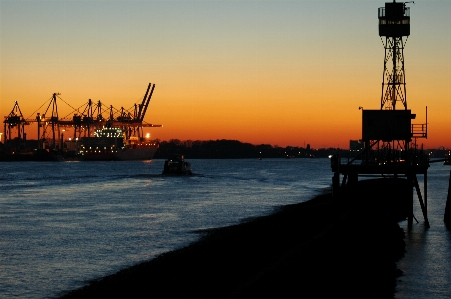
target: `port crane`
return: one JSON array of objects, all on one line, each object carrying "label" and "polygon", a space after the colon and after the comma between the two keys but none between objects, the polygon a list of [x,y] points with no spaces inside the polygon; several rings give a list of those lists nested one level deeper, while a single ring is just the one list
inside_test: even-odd
[{"label": "port crane", "polygon": [[15,101],[13,108],[9,114],[4,118],[4,126],[5,140],[12,140],[13,138],[12,134],[14,129],[17,128],[17,139],[22,139],[22,136],[25,140],[26,136],[25,129],[25,125],[26,125],[30,124],[24,118],[18,103],[19,102]]},{"label": "port crane", "polygon": [[[95,130],[104,127],[112,127],[121,128],[125,133],[127,138],[132,136],[143,137],[143,127],[160,127],[163,125],[145,123],[144,118],[155,88],[155,84],[149,83],[141,104],[136,104],[130,109],[121,108],[117,109],[111,105],[107,106],[100,101],[95,103],[90,99],[84,104],[78,108],[73,107],[67,103],[60,97],[60,93],[54,93],[50,99],[46,109],[43,113],[36,113],[36,118],[24,118],[17,101],[16,101],[12,111],[4,120],[5,143],[11,143],[13,130],[17,127],[17,140],[24,141],[26,136],[25,131],[25,126],[33,123],[37,123],[37,129],[39,144],[38,148],[42,147],[41,142],[48,141],[50,149],[63,149],[63,135],[65,131],[73,130],[73,139],[75,140],[81,137],[91,136]],[[72,108],[73,111],[67,116],[60,118],[58,111],[58,104],[60,100]],[[50,130],[51,138],[46,138]],[[46,104],[44,103],[41,108]]]}]

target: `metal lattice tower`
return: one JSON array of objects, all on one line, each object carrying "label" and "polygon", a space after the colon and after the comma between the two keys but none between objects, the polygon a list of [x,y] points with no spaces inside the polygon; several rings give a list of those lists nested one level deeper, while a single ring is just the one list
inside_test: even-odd
[{"label": "metal lattice tower", "polygon": [[386,2],[384,7],[379,8],[378,12],[379,24],[379,32],[385,51],[383,78],[382,87],[381,106],[381,110],[395,110],[397,101],[401,102],[405,110],[407,109],[406,87],[404,61],[404,50],[405,44],[410,33],[410,8],[405,5],[411,2],[404,2],[396,3],[395,0],[392,2]]},{"label": "metal lattice tower", "polygon": [[[427,216],[427,170],[429,166],[429,156],[422,151],[418,151],[416,138],[427,138],[427,108],[426,112],[426,124],[418,125],[411,123],[416,116],[407,107],[404,61],[404,51],[405,41],[410,34],[410,10],[406,7],[406,3],[398,3],[394,2],[386,2],[385,7],[379,8],[378,14],[379,20],[379,33],[385,48],[384,70],[383,75],[381,105],[380,109],[372,110],[362,110],[362,140],[364,144],[364,150],[357,156],[343,165],[338,154],[331,158],[331,164],[334,175],[332,181],[333,193],[340,193],[343,186],[352,187],[357,184],[359,175],[380,175],[385,178],[390,177],[397,179],[402,176],[406,177],[407,182],[403,188],[400,181],[393,181],[393,184],[400,184],[400,193],[393,193],[393,186],[379,186],[375,188],[382,188],[391,201],[400,196],[398,203],[403,206],[408,223],[408,229],[412,228],[414,216],[412,186],[416,191],[425,221],[425,227],[429,227],[429,222]],[[421,192],[420,186],[417,178],[418,174],[423,175],[424,181],[424,202]],[[396,110],[396,105],[399,100],[405,108]],[[362,164],[352,163],[360,157],[362,158]],[[395,207],[390,203],[387,207],[387,211]],[[343,173],[343,180],[340,187],[340,177]]]}]

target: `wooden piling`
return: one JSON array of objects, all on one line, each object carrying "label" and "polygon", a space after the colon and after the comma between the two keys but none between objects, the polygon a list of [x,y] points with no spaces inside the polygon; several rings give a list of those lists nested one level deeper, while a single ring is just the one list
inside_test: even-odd
[{"label": "wooden piling", "polygon": [[445,210],[444,219],[445,224],[448,229],[451,229],[451,172],[450,170],[450,175],[449,182],[447,198]]},{"label": "wooden piling", "polygon": [[414,218],[413,211],[413,193],[414,183],[412,179],[410,178],[408,178],[409,183],[410,187],[409,199],[407,203],[408,204],[407,208],[408,214],[407,220],[408,224],[408,228],[409,230],[412,229],[413,223],[413,216]]},{"label": "wooden piling", "polygon": [[[414,174],[410,177],[412,177],[414,187],[415,187],[418,197],[419,201],[422,211],[425,222],[425,227],[427,228],[431,227],[430,226],[428,219],[427,213],[426,196],[426,192],[425,195],[425,202],[423,202],[419,185],[417,178],[415,174]],[[426,191],[427,182],[425,182],[425,189]],[[413,214],[413,207],[412,209],[412,216]]]},{"label": "wooden piling", "polygon": [[[413,213],[414,208],[414,190],[416,191],[424,219],[426,228],[430,227],[427,214],[427,170],[429,166],[429,163],[417,164],[415,165],[399,163],[379,164],[351,164],[342,164],[338,167],[333,168],[333,172],[340,174],[347,178],[347,185],[351,185],[354,183],[358,182],[358,176],[362,174],[373,175],[381,175],[384,177],[392,175],[396,182],[400,174],[407,176],[407,179],[409,187],[400,196],[405,196],[406,200],[403,204],[403,208],[406,214],[408,229],[412,228],[414,219],[416,220]],[[418,182],[417,176],[422,174],[424,175],[424,201]],[[448,213],[450,218],[449,222],[451,225],[451,211]],[[451,210],[451,198],[450,200],[449,209]],[[372,190],[368,190],[368,192],[372,192]],[[390,209],[388,205],[386,209]]]},{"label": "wooden piling", "polygon": [[333,177],[332,178],[332,195],[334,198],[338,198],[339,197],[340,189],[340,181],[339,183],[340,178],[340,174],[337,172],[335,172]]}]

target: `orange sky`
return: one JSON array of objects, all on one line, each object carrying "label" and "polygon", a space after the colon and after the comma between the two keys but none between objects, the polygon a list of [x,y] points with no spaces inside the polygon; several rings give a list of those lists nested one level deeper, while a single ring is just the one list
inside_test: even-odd
[{"label": "orange sky", "polygon": [[[0,115],[7,116],[17,100],[24,116],[34,118],[33,113],[56,92],[73,107],[79,107],[91,99],[118,108],[128,108],[141,101],[149,82],[155,83],[156,87],[145,120],[164,127],[148,129],[153,138],[186,140],[233,139],[256,144],[262,143],[282,146],[349,147],[349,139],[361,139],[361,105],[366,109],[379,109],[380,104],[384,51],[377,29],[377,10],[385,1],[80,1],[7,1],[0,2],[0,24],[2,29],[0,37]],[[449,128],[451,124],[451,31],[451,1],[443,0],[411,5],[411,35],[406,44],[405,55],[408,108],[418,115],[414,123],[425,123],[425,107],[428,105],[429,139],[420,141],[428,148],[451,147]],[[65,116],[73,110],[59,101],[59,116]],[[31,139],[35,129],[25,129]]]}]

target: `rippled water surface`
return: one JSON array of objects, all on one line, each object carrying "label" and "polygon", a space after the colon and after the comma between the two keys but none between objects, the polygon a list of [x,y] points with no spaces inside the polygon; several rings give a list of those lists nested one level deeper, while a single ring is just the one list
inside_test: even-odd
[{"label": "rippled water surface", "polygon": [[[406,299],[410,298],[421,299],[440,299],[451,298],[451,231],[447,230],[444,224],[443,220],[446,203],[447,198],[451,167],[436,163],[430,165],[427,177],[427,199],[428,217],[430,224],[430,228],[426,229],[424,225],[424,218],[418,200],[416,193],[414,193],[414,214],[419,223],[415,221],[411,230],[407,230],[407,223],[403,222],[399,224],[406,230],[406,253],[404,258],[399,261],[398,268],[404,272],[397,283],[397,292],[394,298],[401,299]],[[422,184],[420,185],[422,192],[424,188],[423,183],[424,179],[422,175],[419,180]]]},{"label": "rippled water surface", "polygon": [[197,230],[234,224],[244,219],[269,213],[278,206],[307,200],[330,185],[330,168],[328,159],[279,159],[275,160],[190,160],[196,175],[188,177],[170,177],[161,175],[164,161],[160,160],[145,162],[116,162],[0,163],[0,298],[34,298],[55,297],[66,291],[82,286],[89,280],[113,273],[122,268],[152,258],[161,253],[186,245],[199,237]]},{"label": "rippled water surface", "polygon": [[[238,223],[244,219],[271,213],[277,206],[306,201],[329,187],[332,175],[328,159],[269,159],[265,160],[190,160],[196,175],[185,177],[161,176],[164,160],[141,162],[68,162],[46,163],[36,162],[0,163],[0,298],[54,298],[89,281],[115,272],[123,268],[152,258],[161,253],[181,247],[197,239],[199,230]],[[398,285],[397,298],[450,298],[451,294],[449,287],[451,262],[450,233],[444,228],[442,220],[448,185],[450,166],[431,165],[429,173],[428,198],[430,229],[424,230],[421,211],[415,210],[415,216],[419,221],[407,235],[407,255],[398,265],[405,273]]]}]

